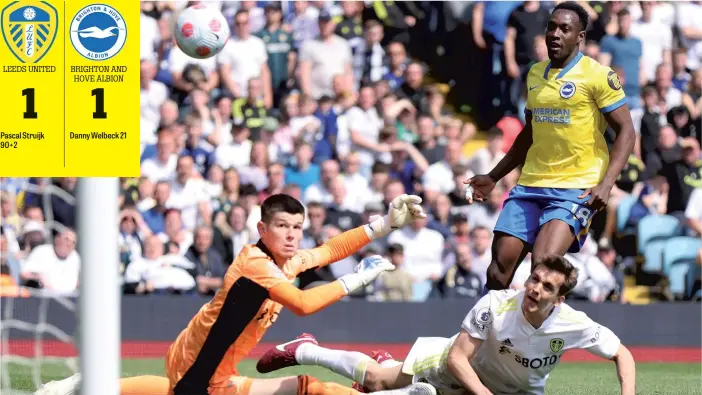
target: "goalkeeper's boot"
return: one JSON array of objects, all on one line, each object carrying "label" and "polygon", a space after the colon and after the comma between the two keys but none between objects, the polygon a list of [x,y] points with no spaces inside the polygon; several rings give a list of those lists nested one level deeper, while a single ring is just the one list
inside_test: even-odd
[{"label": "goalkeeper's boot", "polygon": [[56,381],[52,381],[42,385],[33,395],[79,395],[81,380],[81,373],[77,373],[63,380]]},{"label": "goalkeeper's boot", "polygon": [[256,367],[259,373],[267,373],[289,367],[298,365],[296,358],[296,352],[299,346],[306,343],[311,343],[315,345],[319,344],[313,335],[304,333],[295,339],[289,342],[278,345],[268,350],[259,360]]},{"label": "goalkeeper's boot", "polygon": [[[384,350],[376,350],[372,352],[372,357],[376,362],[382,366],[385,362],[389,361],[393,361],[397,364],[401,364],[400,362],[396,361],[392,355],[388,352]],[[357,391],[361,393],[369,393],[371,391],[362,386],[357,382],[352,382],[352,388]]]}]

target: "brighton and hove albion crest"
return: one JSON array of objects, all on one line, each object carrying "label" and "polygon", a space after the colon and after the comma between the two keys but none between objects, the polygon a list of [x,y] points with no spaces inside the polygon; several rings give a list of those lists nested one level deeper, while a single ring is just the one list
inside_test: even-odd
[{"label": "brighton and hove albion crest", "polygon": [[58,32],[58,11],[46,1],[15,1],[3,8],[0,16],[2,35],[6,44],[15,57],[23,63],[35,63],[42,59],[50,49]]},{"label": "brighton and hove albion crest", "polygon": [[83,8],[71,19],[70,28],[70,40],[76,51],[86,58],[97,61],[105,60],[113,57],[122,49],[126,41],[127,31],[126,23],[120,13],[112,7],[104,4],[93,4]]}]

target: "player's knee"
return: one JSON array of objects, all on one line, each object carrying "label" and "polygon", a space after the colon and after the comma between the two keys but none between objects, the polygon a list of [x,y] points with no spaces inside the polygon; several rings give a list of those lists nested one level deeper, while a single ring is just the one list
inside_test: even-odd
[{"label": "player's knee", "polygon": [[488,289],[493,290],[497,290],[506,289],[508,285],[510,274],[502,270],[501,269],[499,264],[495,261],[492,261],[487,270],[486,285]]}]

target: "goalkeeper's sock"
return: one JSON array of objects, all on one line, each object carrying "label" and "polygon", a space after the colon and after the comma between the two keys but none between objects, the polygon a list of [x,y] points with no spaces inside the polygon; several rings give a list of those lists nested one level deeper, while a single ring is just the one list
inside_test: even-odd
[{"label": "goalkeeper's sock", "polygon": [[374,360],[365,354],[357,352],[327,349],[311,343],[304,343],[297,348],[295,357],[297,362],[302,365],[310,365],[321,366],[331,370],[336,373],[355,381],[362,385],[365,377],[366,369],[369,363],[375,363]]},{"label": "goalkeeper's sock", "polygon": [[360,395],[359,392],[351,388],[335,383],[328,382],[324,383],[319,381],[313,377],[305,375],[300,375],[298,378],[298,384],[297,395]]},{"label": "goalkeeper's sock", "polygon": [[169,382],[168,378],[159,376],[136,376],[120,379],[120,395],[167,395],[169,390]]}]

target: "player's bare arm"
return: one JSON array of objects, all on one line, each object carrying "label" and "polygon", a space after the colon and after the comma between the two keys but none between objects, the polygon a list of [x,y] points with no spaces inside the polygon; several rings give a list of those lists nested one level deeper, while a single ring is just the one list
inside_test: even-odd
[{"label": "player's bare arm", "polygon": [[492,393],[483,385],[478,376],[470,364],[470,361],[483,343],[483,340],[472,337],[465,329],[461,329],[461,331],[452,345],[448,355],[447,365],[450,372],[461,385],[472,393],[478,395],[491,395]]},{"label": "player's bare arm", "polygon": [[590,198],[587,204],[593,207],[594,210],[601,210],[608,202],[610,193],[616,181],[616,179],[626,164],[629,157],[634,147],[636,138],[633,123],[628,106],[626,104],[604,115],[608,125],[615,131],[616,135],[614,146],[610,155],[610,162],[603,179],[599,184],[592,188],[586,190],[581,197],[589,196]]},{"label": "player's bare arm", "polygon": [[473,200],[480,201],[484,201],[495,186],[496,182],[504,177],[517,167],[524,164],[527,154],[533,142],[532,128],[531,124],[532,116],[527,113],[525,126],[516,138],[513,144],[507,153],[503,158],[495,167],[495,168],[486,175],[477,175],[463,182],[472,188],[472,195],[466,194],[466,198],[471,204]]},{"label": "player's bare arm", "polygon": [[635,361],[630,351],[624,346],[620,344],[617,353],[610,359],[616,363],[617,373],[621,388],[621,395],[635,395],[636,392],[635,387],[636,376],[635,369]]}]

